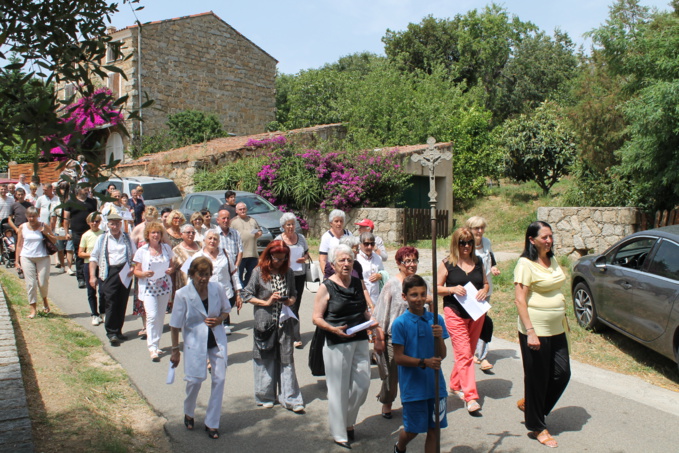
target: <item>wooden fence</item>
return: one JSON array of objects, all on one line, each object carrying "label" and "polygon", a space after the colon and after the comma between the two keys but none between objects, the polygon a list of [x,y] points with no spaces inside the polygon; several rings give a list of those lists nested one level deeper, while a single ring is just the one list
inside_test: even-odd
[{"label": "wooden fence", "polygon": [[[409,242],[424,239],[431,239],[431,209],[412,209],[408,208],[403,210],[403,244],[405,245]],[[436,210],[436,214],[437,238],[445,237],[449,235],[448,215],[448,210]]]},{"label": "wooden fence", "polygon": [[640,230],[644,230],[672,225],[679,224],[679,207],[675,207],[673,210],[657,211],[655,214],[651,213],[642,213],[640,221]]}]

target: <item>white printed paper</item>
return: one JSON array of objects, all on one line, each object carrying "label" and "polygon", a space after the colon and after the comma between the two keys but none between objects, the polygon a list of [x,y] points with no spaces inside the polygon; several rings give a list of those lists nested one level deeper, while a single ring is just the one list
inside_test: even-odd
[{"label": "white printed paper", "polygon": [[126,288],[129,288],[132,280],[132,276],[128,276],[128,273],[129,275],[131,269],[129,263],[126,263],[119,273],[119,277],[121,281]]},{"label": "white printed paper", "polygon": [[348,335],[352,335],[353,334],[367,329],[371,327],[372,326],[377,324],[377,321],[376,321],[372,319],[365,322],[347,329],[346,329],[345,333]]},{"label": "white printed paper", "polygon": [[294,246],[290,248],[290,267],[294,272],[298,272],[303,270],[304,263],[297,262],[298,259],[302,257],[303,253],[302,247]]},{"label": "white printed paper", "polygon": [[132,221],[134,220],[130,211],[124,209],[120,209],[119,212],[119,214],[123,221],[124,220],[128,221]]},{"label": "white printed paper", "polygon": [[194,256],[190,256],[184,263],[180,269],[184,274],[188,275],[188,272],[191,264],[194,258]]},{"label": "white printed paper", "polygon": [[155,280],[163,277],[166,275],[165,273],[169,267],[170,262],[167,260],[160,262],[153,262],[149,263],[149,270],[153,271],[154,273],[152,277],[149,277],[150,280]]},{"label": "white printed paper", "polygon": [[257,234],[260,230],[255,228],[256,229],[251,230],[250,234],[254,235],[253,236]]},{"label": "white printed paper", "polygon": [[491,308],[490,304],[486,301],[479,301],[475,299],[478,291],[474,285],[470,281],[463,287],[466,291],[466,296],[460,296],[455,293],[455,297],[473,320],[476,321]]},{"label": "white printed paper", "polygon": [[172,366],[174,365],[170,362],[166,380],[166,384],[171,385],[169,384],[173,384],[175,377],[175,372],[176,368]]},{"label": "white printed paper", "polygon": [[299,321],[298,317],[296,316],[289,306],[283,305],[280,315],[279,319],[279,323],[281,324],[288,319],[294,319]]}]

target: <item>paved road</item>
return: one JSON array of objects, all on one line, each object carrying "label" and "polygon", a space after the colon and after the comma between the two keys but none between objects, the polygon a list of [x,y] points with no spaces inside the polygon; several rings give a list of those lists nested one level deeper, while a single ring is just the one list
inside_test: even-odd
[{"label": "paved road", "polygon": [[[182,404],[184,395],[183,374],[180,366],[175,384],[164,384],[170,355],[163,356],[160,363],[151,363],[144,341],[134,338],[141,326],[140,320],[129,315],[124,330],[132,339],[116,348],[109,347],[102,327],[91,327],[84,290],[77,289],[75,278],[64,275],[53,276],[50,282],[50,295],[53,302],[78,323],[97,334],[105,344],[104,348],[125,367],[133,383],[154,408],[167,420],[165,427],[176,452],[211,451],[253,452],[338,452],[344,450],[334,445],[328,432],[325,382],[311,376],[306,365],[309,347],[296,351],[297,373],[307,407],[306,415],[298,415],[277,406],[273,409],[257,408],[254,402],[251,358],[252,338],[252,308],[246,307],[236,319],[236,329],[229,339],[229,364],[220,430],[222,437],[219,441],[210,440],[203,431],[188,432],[184,427]],[[577,452],[675,452],[679,443],[679,394],[647,384],[637,379],[573,362],[573,378],[565,394],[548,420],[550,430],[560,443],[560,451]],[[442,451],[459,453],[474,452],[546,452],[545,447],[527,438],[522,416],[514,404],[522,395],[522,367],[517,345],[497,339],[492,342],[489,358],[496,366],[491,374],[477,373],[483,409],[480,418],[468,415],[461,402],[451,397],[448,402],[449,428],[442,431]],[[380,382],[374,367],[369,397],[359,414],[354,451],[392,451],[401,422],[400,402],[395,405],[394,419],[386,420],[379,415],[381,407],[374,397],[378,392]],[[313,293],[305,292],[301,310],[303,337],[306,346],[312,335],[311,312]],[[196,426],[201,428],[210,385],[204,385],[199,398]],[[410,451],[422,451],[424,439],[420,436],[411,445]],[[160,345],[169,353],[169,333],[165,333]],[[444,367],[444,375],[450,374],[452,363],[450,352]]]}]

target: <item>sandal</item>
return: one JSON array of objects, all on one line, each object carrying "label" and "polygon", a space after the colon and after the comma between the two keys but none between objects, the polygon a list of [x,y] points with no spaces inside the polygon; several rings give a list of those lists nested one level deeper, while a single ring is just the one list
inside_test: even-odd
[{"label": "sandal", "polygon": [[540,443],[550,448],[557,448],[559,443],[555,440],[546,429],[540,432],[536,431],[529,432],[528,435],[529,438],[537,440]]},{"label": "sandal", "polygon": [[490,370],[494,367],[487,359],[483,359],[480,363],[480,367],[481,371],[486,371]]},{"label": "sandal", "polygon": [[187,415],[185,415],[184,419],[184,423],[187,429],[189,430],[193,430],[194,426],[194,418],[192,418]]},{"label": "sandal", "polygon": [[43,307],[43,311],[45,314],[49,314],[51,311],[50,307],[49,306],[45,306]]},{"label": "sandal", "polygon": [[477,412],[481,410],[481,407],[477,400],[471,400],[466,403],[467,409],[470,414]]},{"label": "sandal", "polygon": [[525,398],[521,398],[521,399],[517,401],[517,407],[520,411],[525,412]]},{"label": "sandal", "polygon": [[219,438],[219,434],[218,429],[216,429],[208,428],[205,424],[205,430],[207,433],[208,437],[209,437],[212,439],[217,439]]}]

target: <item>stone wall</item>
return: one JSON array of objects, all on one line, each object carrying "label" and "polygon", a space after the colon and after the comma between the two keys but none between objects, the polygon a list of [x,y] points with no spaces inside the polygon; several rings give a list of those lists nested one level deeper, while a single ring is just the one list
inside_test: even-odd
[{"label": "stone wall", "polygon": [[195,109],[216,114],[221,120],[226,132],[242,135],[264,132],[267,124],[275,119],[275,88],[276,60],[212,13],[143,25],[141,47],[141,87],[155,103],[153,107],[144,111],[144,135],[152,134],[164,128],[167,116],[187,109]]},{"label": "stone wall", "polygon": [[[399,208],[355,208],[346,213],[346,219],[345,228],[355,234],[357,233],[358,227],[353,223],[367,218],[373,221],[375,225],[374,234],[381,237],[385,242],[392,243],[401,243],[403,236],[403,209]],[[331,210],[323,210],[310,214],[306,219],[310,227],[309,231],[306,236],[310,238],[320,239],[321,235],[326,232],[329,228],[328,216]]]},{"label": "stone wall", "polygon": [[639,210],[635,208],[601,207],[538,207],[537,219],[548,223],[552,226],[554,235],[554,251],[560,255],[569,255],[573,253],[584,255],[591,251],[599,254],[624,237],[639,230]]}]

